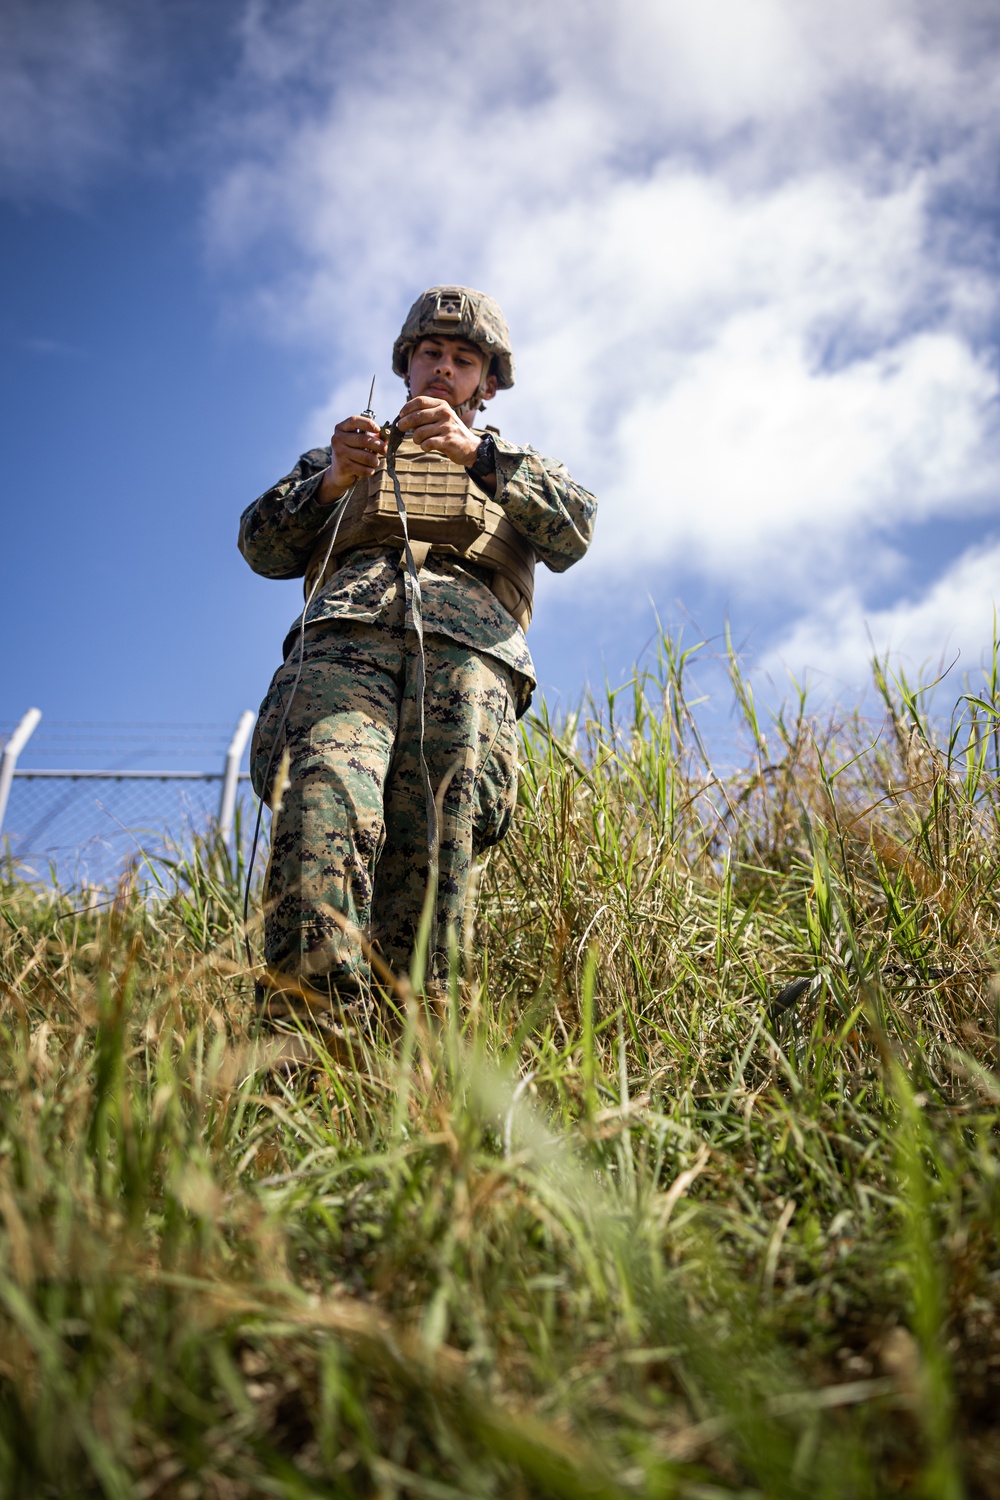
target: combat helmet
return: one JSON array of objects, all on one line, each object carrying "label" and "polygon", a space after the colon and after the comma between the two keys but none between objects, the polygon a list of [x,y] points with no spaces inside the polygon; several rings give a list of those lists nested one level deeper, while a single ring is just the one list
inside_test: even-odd
[{"label": "combat helmet", "polygon": [[427,290],[415,301],[393,346],[392,370],[405,379],[413,347],[423,338],[435,335],[462,338],[480,347],[484,353],[483,380],[491,373],[496,377],[498,389],[508,389],[514,385],[514,368],[508,327],[497,302],[486,293],[463,286],[437,286]]}]

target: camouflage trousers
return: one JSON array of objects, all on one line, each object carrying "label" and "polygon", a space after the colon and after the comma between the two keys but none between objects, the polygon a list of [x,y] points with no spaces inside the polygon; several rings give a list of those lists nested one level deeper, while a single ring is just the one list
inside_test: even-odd
[{"label": "camouflage trousers", "polygon": [[[395,972],[408,971],[428,881],[427,810],[418,739],[415,635],[406,629],[401,595],[388,618],[376,624],[346,620],[327,621],[307,632],[301,677],[279,744],[275,742],[297,667],[297,646],[276,674],[262,705],[250,752],[254,791],[271,800],[263,779],[273,748],[272,779],[287,747],[290,778],[271,828],[271,853],[264,886],[265,955],[269,967],[345,995],[365,987],[369,968],[358,934],[376,945]],[[426,678],[424,752],[441,811],[435,945],[430,958],[430,975],[440,981],[446,975],[448,931],[462,932],[470,873],[476,854],[503,838],[512,816],[517,786],[517,739],[510,674],[503,664],[440,635],[425,637]]]}]

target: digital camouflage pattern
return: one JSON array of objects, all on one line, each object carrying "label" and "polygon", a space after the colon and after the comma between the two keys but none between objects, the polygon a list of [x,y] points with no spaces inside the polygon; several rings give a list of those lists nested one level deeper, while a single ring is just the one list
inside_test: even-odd
[{"label": "digital camouflage pattern", "polygon": [[503,313],[495,300],[487,294],[465,286],[439,286],[427,290],[415,301],[394,344],[392,368],[397,375],[405,378],[408,372],[410,354],[421,338],[434,335],[464,339],[479,346],[485,355],[483,374],[496,374],[498,388],[505,389],[514,386],[514,371],[510,335]]},{"label": "digital camouflage pattern", "polygon": [[[496,498],[502,503],[509,519],[532,545],[538,559],[554,572],[563,572],[584,555],[592,537],[596,506],[594,496],[573,481],[564,465],[494,435],[497,467]],[[528,708],[535,683],[534,668],[524,633],[498,601],[481,570],[431,553],[420,575],[425,632],[441,634],[473,650],[483,652],[512,669],[515,675],[515,707],[519,716]],[[239,546],[250,567],[263,576],[286,579],[303,576],[320,529],[331,519],[331,509],[315,498],[332,453],[328,446],[303,453],[294,469],[247,508],[241,517]],[[396,589],[399,548],[371,548],[349,554],[314,598],[306,619],[310,626],[325,620],[379,621]],[[297,621],[285,641],[288,652]]]},{"label": "digital camouflage pattern", "polygon": [[[275,675],[262,707],[251,751],[251,774],[257,795],[269,795],[263,781],[271,751],[276,769],[287,746],[290,778],[272,828],[270,860],[265,882],[265,954],[269,968],[300,977],[323,990],[326,979],[342,1000],[365,988],[369,968],[357,933],[375,940],[392,969],[403,973],[409,965],[428,880],[426,806],[418,743],[415,640],[406,626],[403,582],[397,574],[395,592],[378,624],[345,619],[326,621],[307,631],[302,673],[280,745],[274,744],[297,667],[297,649]],[[442,802],[436,948],[431,961],[431,975],[444,982],[449,926],[461,936],[471,864],[477,854],[503,837],[513,812],[517,783],[517,742],[510,673],[501,663],[442,636],[425,637],[426,674],[424,749],[432,783]]]},{"label": "digital camouflage pattern", "polygon": [[[428,878],[426,802],[419,757],[412,585],[397,546],[362,546],[346,554],[308,607],[302,674],[284,732],[291,780],[272,826],[272,852],[265,883],[265,951],[269,967],[347,999],[368,977],[360,935],[370,932],[395,971],[408,969]],[[477,853],[502,837],[513,813],[517,775],[515,716],[525,713],[536,681],[524,632],[492,593],[490,570],[431,552],[420,574],[427,671],[425,749],[433,787],[444,798],[433,976],[443,980],[449,928],[463,928],[470,869]],[[510,520],[548,569],[560,573],[582,557],[591,541],[597,501],[559,463],[495,436],[496,495]],[[321,532],[337,512],[316,497],[332,453],[329,447],[307,451],[292,471],[245,510],[240,523],[240,549],[254,571],[273,578],[302,577]],[[254,785],[260,796],[271,750],[277,768],[283,747],[274,743],[298,664],[298,621],[285,639],[286,660],[263,703],[252,750]]]}]

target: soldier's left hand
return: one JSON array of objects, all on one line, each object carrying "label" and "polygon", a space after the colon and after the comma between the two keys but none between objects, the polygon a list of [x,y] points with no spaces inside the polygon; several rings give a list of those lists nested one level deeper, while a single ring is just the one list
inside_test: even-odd
[{"label": "soldier's left hand", "polygon": [[416,396],[405,403],[397,419],[398,429],[409,434],[414,442],[424,450],[437,452],[466,468],[474,462],[480,440],[461,419],[446,400],[429,396]]}]

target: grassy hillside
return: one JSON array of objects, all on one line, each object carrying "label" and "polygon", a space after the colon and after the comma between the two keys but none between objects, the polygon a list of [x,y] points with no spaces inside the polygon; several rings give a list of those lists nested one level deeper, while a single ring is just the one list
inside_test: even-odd
[{"label": "grassy hillside", "polygon": [[0,1494],[13,1497],[472,1496],[1000,1496],[1000,1250],[998,971],[1000,771],[996,675],[959,704],[950,731],[932,734],[919,695],[880,676],[886,720],[814,723],[803,701],[762,731],[747,686],[732,672],[749,748],[742,769],[714,773],[684,695],[685,659],[665,643],[658,669],[572,726],[534,725],[527,740],[518,825],[484,869],[475,919],[475,970],[454,973],[451,1017],[443,1027],[401,986],[402,1034],[353,1040],[353,1059],[324,1054],[291,1079],[256,1068],[248,976],[238,940],[239,873],[210,845],[169,871],[155,900],[126,879],[115,896],[33,889],[9,873],[0,890],[0,1111]]}]

